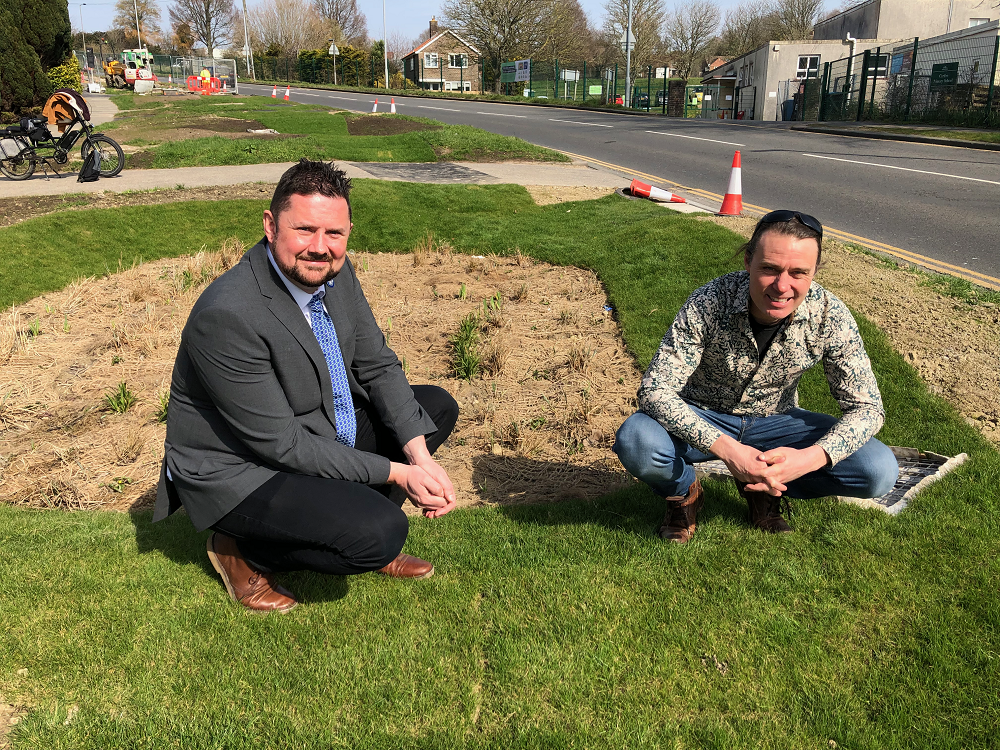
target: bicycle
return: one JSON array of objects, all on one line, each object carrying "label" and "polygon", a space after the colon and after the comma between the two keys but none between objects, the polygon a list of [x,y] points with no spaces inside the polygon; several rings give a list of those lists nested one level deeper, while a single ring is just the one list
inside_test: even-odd
[{"label": "bicycle", "polygon": [[[92,127],[79,112],[75,112],[64,133],[57,138],[52,135],[45,118],[21,118],[20,125],[0,129],[0,172],[12,180],[24,180],[30,178],[40,162],[59,176],[58,172],[49,162],[61,165],[68,163],[70,152],[82,138],[80,155],[85,162],[91,150],[97,150],[101,156],[99,173],[101,177],[113,177],[121,172],[125,163],[124,154],[120,145],[111,138],[101,133],[94,133]],[[51,156],[44,152],[51,148]]]}]

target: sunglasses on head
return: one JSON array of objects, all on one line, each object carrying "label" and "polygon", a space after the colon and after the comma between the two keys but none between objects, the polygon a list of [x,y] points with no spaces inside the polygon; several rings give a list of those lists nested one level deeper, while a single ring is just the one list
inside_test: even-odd
[{"label": "sunglasses on head", "polygon": [[793,220],[797,220],[805,226],[818,233],[822,239],[823,232],[823,228],[820,222],[813,216],[796,211],[788,210],[776,210],[767,214],[760,219],[760,223],[770,224],[771,223],[785,223]]}]

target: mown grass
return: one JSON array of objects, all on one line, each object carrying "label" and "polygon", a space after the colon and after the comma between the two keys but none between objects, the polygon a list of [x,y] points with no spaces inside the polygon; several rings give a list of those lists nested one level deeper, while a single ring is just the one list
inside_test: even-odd
[{"label": "mown grass", "polygon": [[[1000,627],[999,456],[943,401],[933,396],[872,324],[859,320],[889,411],[882,439],[950,454],[967,450],[972,458],[894,518],[825,500],[796,503],[795,534],[776,538],[749,531],[732,486],[710,481],[698,535],[687,547],[666,545],[654,536],[663,504],[640,485],[593,502],[459,511],[434,522],[415,518],[406,550],[436,562],[436,576],[418,584],[369,576],[344,579],[303,573],[281,577],[305,604],[285,617],[250,617],[231,605],[205,557],[203,539],[182,515],[152,526],[148,512],[130,516],[0,509],[0,694],[37,707],[14,731],[15,748],[125,747],[486,748],[622,747],[799,748],[995,747],[998,721]],[[521,188],[419,185],[357,181],[352,249],[406,251],[432,232],[463,252],[523,252],[541,260],[590,267],[600,275],[640,367],[647,362],[680,303],[695,286],[733,267],[730,256],[742,239],[715,225],[612,196],[598,201],[538,208]],[[4,305],[63,285],[63,277],[215,245],[230,233],[256,240],[263,201],[212,202],[215,223],[186,225],[181,219],[207,204],[88,211],[36,219],[0,231],[9,262],[26,272],[34,258],[61,258],[12,295],[9,274],[0,278]],[[833,410],[821,376],[812,372],[801,392],[804,406]]]},{"label": "mown grass", "polygon": [[939,138],[995,143],[1000,143],[1000,131],[953,129],[930,129],[910,127],[880,127],[863,128],[871,131]]},{"label": "mown grass", "polygon": [[[126,94],[113,97],[123,118],[102,127],[110,131],[141,122],[147,135],[126,139],[125,144],[145,147],[153,158],[144,157],[143,166],[153,168],[258,164],[295,161],[304,156],[313,159],[368,162],[427,162],[468,159],[490,161],[517,159],[559,162],[568,161],[568,157],[554,151],[530,144],[518,138],[500,135],[465,125],[447,125],[431,120],[393,115],[380,116],[426,123],[434,129],[384,136],[353,136],[349,134],[343,112],[319,107],[257,97],[227,98],[222,102],[184,99],[151,100]],[[302,136],[284,139],[264,138],[229,138],[221,136],[157,142],[155,133],[189,126],[198,119],[209,115],[254,120],[285,135]]]}]

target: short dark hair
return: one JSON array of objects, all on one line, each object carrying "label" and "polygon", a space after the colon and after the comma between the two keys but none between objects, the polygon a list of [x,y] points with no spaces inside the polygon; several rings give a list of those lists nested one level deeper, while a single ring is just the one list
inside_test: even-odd
[{"label": "short dark hair", "polygon": [[351,182],[344,171],[336,168],[335,164],[301,158],[299,162],[291,167],[281,176],[271,200],[269,208],[276,222],[281,211],[288,207],[292,194],[305,196],[319,194],[330,198],[341,197],[347,202],[350,220],[351,210],[349,195],[351,188]]},{"label": "short dark hair", "polygon": [[793,218],[787,221],[765,221],[765,216],[756,226],[750,239],[737,250],[736,255],[743,255],[745,262],[749,263],[760,244],[763,235],[770,232],[799,239],[815,239],[818,249],[816,266],[818,269],[822,255],[822,234],[807,226],[797,218]]}]

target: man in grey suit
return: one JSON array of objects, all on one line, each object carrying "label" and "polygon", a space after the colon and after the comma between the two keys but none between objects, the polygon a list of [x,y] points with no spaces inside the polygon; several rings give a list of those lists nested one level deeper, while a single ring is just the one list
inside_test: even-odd
[{"label": "man in grey suit", "polygon": [[237,265],[210,284],[196,303],[184,328],[172,377],[163,465],[153,520],[158,522],[183,505],[197,530],[212,528],[207,554],[233,599],[252,611],[288,611],[297,604],[292,594],[272,580],[275,572],[303,569],[345,575],[374,571],[397,577],[423,578],[433,574],[432,564],[401,553],[409,524],[399,505],[388,500],[390,485],[397,485],[428,518],[439,518],[455,506],[453,483],[431,455],[451,433],[458,415],[458,405],[447,392],[434,386],[410,386],[375,320],[345,250],[351,229],[350,184],[344,173],[325,163],[302,160],[282,176],[264,218],[265,239],[250,249]]}]

